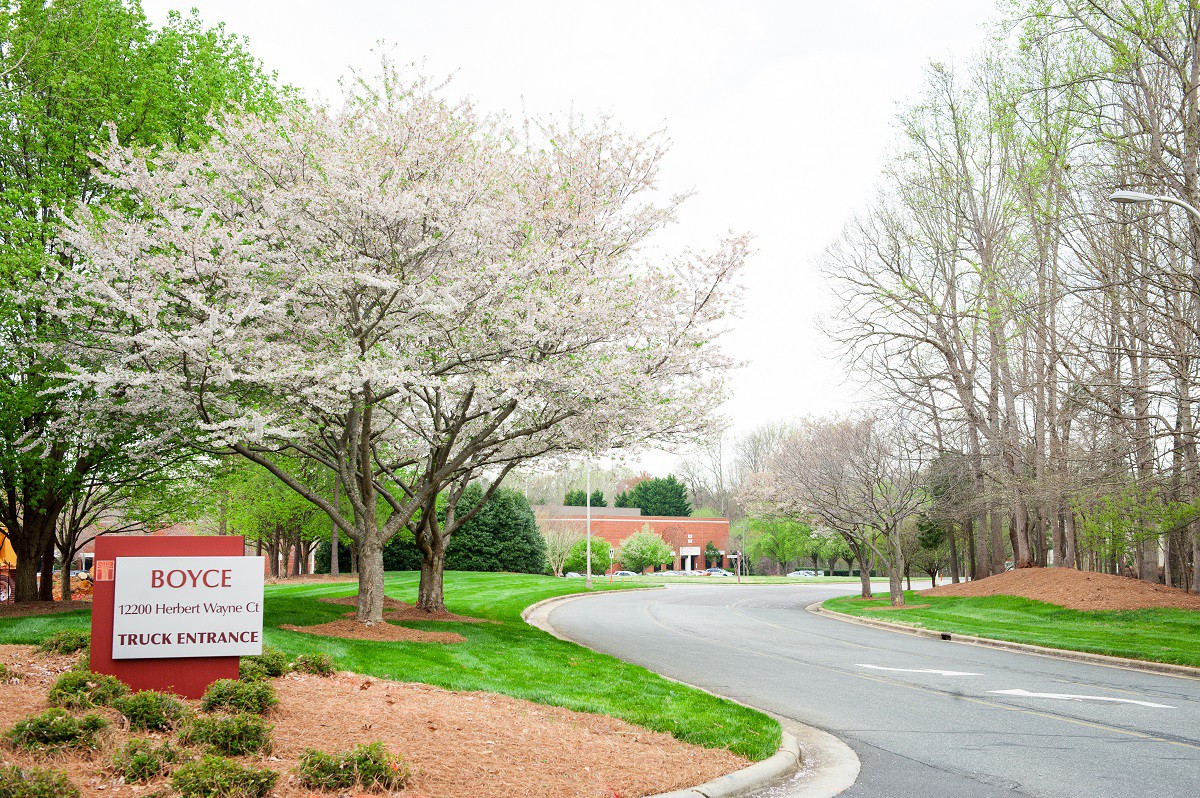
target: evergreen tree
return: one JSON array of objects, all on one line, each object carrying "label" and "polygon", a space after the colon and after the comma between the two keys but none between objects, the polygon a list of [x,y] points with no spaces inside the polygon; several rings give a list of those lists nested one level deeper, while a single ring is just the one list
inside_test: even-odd
[{"label": "evergreen tree", "polygon": [[590,503],[592,507],[607,507],[607,502],[602,491],[596,490],[591,493],[591,499]]},{"label": "evergreen tree", "polygon": [[[526,497],[515,489],[499,488],[476,515],[465,523],[451,538],[446,550],[446,568],[450,570],[499,571],[530,573],[543,573],[546,569],[545,541],[537,531],[534,514]],[[476,483],[468,486],[459,504],[458,513],[469,513],[478,503],[484,490]]]},{"label": "evergreen tree", "polygon": [[670,516],[685,517],[691,515],[691,506],[687,496],[686,486],[672,475],[667,477],[645,480],[639,483],[630,491],[627,499],[629,506],[639,507],[645,516]]}]

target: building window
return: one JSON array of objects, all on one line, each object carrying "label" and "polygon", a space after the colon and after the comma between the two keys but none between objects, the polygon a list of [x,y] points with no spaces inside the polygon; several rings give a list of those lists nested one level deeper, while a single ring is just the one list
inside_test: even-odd
[{"label": "building window", "polygon": [[687,540],[690,545],[693,541],[693,537],[692,534],[688,534],[687,536]]}]

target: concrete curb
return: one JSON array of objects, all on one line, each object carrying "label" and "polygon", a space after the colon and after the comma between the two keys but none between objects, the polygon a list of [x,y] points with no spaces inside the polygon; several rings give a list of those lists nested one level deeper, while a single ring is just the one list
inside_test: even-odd
[{"label": "concrete curb", "polygon": [[[736,798],[784,782],[790,778],[804,778],[806,783],[788,787],[788,798],[831,798],[854,784],[860,768],[860,762],[852,749],[834,736],[815,728],[772,715],[783,725],[780,748],[772,756],[743,769],[696,786],[647,797],[652,798]],[[524,621],[561,640],[582,645],[558,632],[549,621],[549,614],[563,604],[598,594],[585,593],[550,598],[529,606],[522,614]],[[746,706],[735,699],[717,694],[694,685],[664,676],[668,679]],[[806,744],[802,750],[800,739]]]},{"label": "concrete curb", "polygon": [[822,601],[805,606],[807,611],[841,621],[922,637],[946,641],[1001,649],[1058,659],[1083,662],[1105,666],[1191,679],[1200,679],[1200,668],[1164,663],[1159,663],[1029,644],[926,629],[905,624],[851,615],[822,607]]}]

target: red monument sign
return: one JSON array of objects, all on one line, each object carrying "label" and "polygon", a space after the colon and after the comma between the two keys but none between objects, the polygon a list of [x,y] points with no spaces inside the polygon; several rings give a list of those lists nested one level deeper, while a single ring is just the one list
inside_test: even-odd
[{"label": "red monument sign", "polygon": [[135,690],[159,690],[197,699],[214,680],[238,677],[239,656],[262,653],[263,558],[244,556],[243,537],[102,537],[96,540],[90,666],[94,672],[115,675]]}]

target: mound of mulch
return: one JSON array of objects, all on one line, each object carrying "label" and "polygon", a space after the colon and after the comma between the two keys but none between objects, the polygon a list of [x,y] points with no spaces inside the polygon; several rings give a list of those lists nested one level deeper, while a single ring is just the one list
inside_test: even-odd
[{"label": "mound of mulch", "polygon": [[280,629],[325,636],[359,640],[390,642],[452,643],[463,643],[467,639],[459,633],[413,629],[385,622],[368,626],[352,619],[344,619],[311,626],[281,625]]},{"label": "mound of mulch", "polygon": [[90,597],[85,600],[74,599],[70,602],[64,603],[60,601],[44,601],[0,604],[0,618],[7,618],[26,617],[59,613],[77,610],[91,610],[91,602]]},{"label": "mound of mulch", "polygon": [[[297,784],[292,774],[303,749],[313,747],[333,752],[380,740],[393,753],[402,756],[415,775],[399,796],[414,798],[509,798],[516,795],[537,798],[635,798],[698,784],[749,765],[747,761],[724,750],[706,749],[611,718],[570,711],[488,693],[451,691],[425,685],[396,683],[343,672],[329,679],[294,673],[274,681],[281,703],[267,718],[274,726],[272,754],[237,758],[241,763],[274,769],[281,774],[274,798],[309,798],[315,794]],[[159,779],[147,785],[125,785],[104,768],[110,751],[134,736],[163,737],[121,729],[113,710],[99,710],[115,722],[107,751],[62,754],[43,760],[0,747],[0,760],[24,766],[46,765],[65,770],[85,798],[129,798],[167,791],[168,780]],[[0,646],[0,659],[29,674],[16,685],[0,684],[0,733],[25,716],[45,710],[48,686],[74,659],[41,657],[32,647]]]},{"label": "mound of mulch", "polygon": [[1091,611],[1172,608],[1200,610],[1200,595],[1188,593],[1182,589],[1125,577],[1063,568],[1021,568],[978,580],[942,586],[921,591],[922,596],[978,596],[1007,595],[1027,598],[1078,610]]},{"label": "mound of mulch", "polygon": [[[459,615],[443,610],[435,612],[429,612],[419,609],[414,605],[385,596],[383,603],[384,617],[394,621],[429,621],[475,623],[486,623],[485,619]],[[355,607],[357,603],[357,596],[334,598],[323,598],[319,600],[327,603]]]}]

